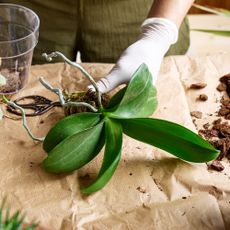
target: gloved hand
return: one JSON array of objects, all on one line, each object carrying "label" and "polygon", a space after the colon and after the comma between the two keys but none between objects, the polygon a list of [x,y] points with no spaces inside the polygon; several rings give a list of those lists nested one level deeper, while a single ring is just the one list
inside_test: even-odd
[{"label": "gloved hand", "polygon": [[[139,39],[135,43],[130,46],[124,51],[116,64],[109,74],[104,78],[100,79],[97,84],[101,93],[105,93],[113,89],[119,85],[124,83],[128,83],[134,73],[143,62],[148,66],[153,78],[153,83],[155,84],[162,60],[165,54],[168,50],[171,44],[173,44],[177,41],[178,35],[178,30],[175,24],[171,21],[167,19],[163,18],[150,18],[145,20],[141,27],[141,33]],[[93,90],[91,84],[88,88]]]}]

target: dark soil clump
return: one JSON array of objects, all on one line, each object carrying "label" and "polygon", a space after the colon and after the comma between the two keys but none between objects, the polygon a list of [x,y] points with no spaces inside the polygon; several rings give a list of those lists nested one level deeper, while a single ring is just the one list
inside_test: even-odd
[{"label": "dark soil clump", "polygon": [[208,100],[208,96],[205,94],[200,94],[198,98],[198,100],[203,101],[207,101]]},{"label": "dark soil clump", "polygon": [[[98,108],[99,107],[96,94],[95,92],[88,91],[86,92],[79,92],[73,93],[69,95],[66,95],[67,99],[67,102],[71,101],[74,102],[84,102],[89,104],[96,108]],[[67,116],[75,113],[86,112],[92,112],[87,108],[82,106],[78,107],[74,107],[70,106],[65,108],[65,115]],[[102,104],[105,108],[108,104],[109,100],[109,96],[106,94],[102,94],[101,96]]]},{"label": "dark soil clump", "polygon": [[22,68],[18,68],[18,70],[16,71],[11,71],[6,68],[0,70],[0,74],[6,78],[7,80],[5,85],[0,86],[0,92],[5,94],[9,94],[14,93],[18,91],[22,88],[23,88],[26,83],[26,75],[27,75],[26,71],[28,71],[26,68],[26,67]]},{"label": "dark soil clump", "polygon": [[200,130],[199,129],[199,134],[217,149],[220,150],[220,154],[216,160],[212,162],[209,168],[219,171],[223,171],[224,167],[220,162],[222,159],[226,157],[226,158],[230,159],[230,127],[228,123],[229,122],[224,122],[220,119],[218,119],[213,122],[212,127],[208,126],[210,127],[205,126],[205,128]]},{"label": "dark soil clump", "polygon": [[221,160],[224,158],[228,158],[226,159],[230,160],[230,126],[228,121],[225,121],[230,119],[230,74],[228,74],[220,78],[220,83],[217,88],[218,91],[223,92],[227,94],[222,97],[220,101],[221,105],[219,111],[217,111],[218,115],[218,116],[222,117],[226,120],[224,121],[220,118],[215,120],[212,124],[208,123],[204,124],[203,127],[204,129],[199,130],[199,134],[217,149],[220,150],[220,154],[217,159],[212,162],[209,166],[209,168],[217,171],[221,171],[224,170],[224,166],[222,165]]},{"label": "dark soil clump", "polygon": [[206,87],[208,85],[206,83],[200,82],[201,83],[197,83],[191,84],[189,88],[192,89],[201,89]]},{"label": "dark soil clump", "polygon": [[201,119],[202,117],[202,112],[198,111],[193,111],[189,114],[192,116],[198,119]]}]

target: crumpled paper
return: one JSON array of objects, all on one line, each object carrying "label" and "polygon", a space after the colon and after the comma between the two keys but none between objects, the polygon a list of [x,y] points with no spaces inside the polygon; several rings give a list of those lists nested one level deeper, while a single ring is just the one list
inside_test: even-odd
[{"label": "crumpled paper", "polygon": [[[46,154],[42,148],[42,143],[38,143],[31,140],[22,126],[22,120],[13,120],[8,117],[16,117],[4,111],[7,116],[0,123],[0,198],[6,197],[13,210],[22,209],[26,214],[26,221],[38,220],[42,226],[52,229],[167,229],[230,229],[230,162],[224,161],[225,170],[221,172],[208,171],[206,164],[193,164],[182,161],[163,151],[125,136],[123,143],[122,159],[111,181],[100,191],[89,196],[82,196],[79,189],[79,181],[83,181],[96,176],[100,167],[103,155],[102,153],[95,159],[87,165],[79,170],[68,174],[56,175],[45,172],[40,165]],[[217,101],[221,96],[216,89],[219,77],[230,72],[230,55],[219,55],[206,57],[192,58],[185,56],[166,57],[163,62],[156,86],[158,91],[158,108],[153,117],[169,120],[178,123],[196,131],[189,111],[198,110],[203,112],[203,118],[196,121],[196,127],[201,127],[211,119],[215,119],[215,113],[212,117],[208,115],[217,111],[219,105]],[[48,91],[39,83],[38,79],[41,75],[55,87],[62,88],[69,92],[81,89],[85,89],[88,83],[79,71],[65,64],[60,63],[34,66],[31,69],[30,81],[26,88],[12,98],[28,95],[42,95],[56,101],[58,96]],[[36,136],[41,137],[45,135],[53,124],[64,116],[61,108],[54,108],[42,116],[28,118],[29,125]],[[107,74],[113,66],[106,64],[82,64],[97,80]],[[195,83],[205,81],[208,87],[200,90],[194,90],[188,89],[191,83]],[[195,99],[201,93],[205,93],[210,98],[205,102],[199,102]]]}]

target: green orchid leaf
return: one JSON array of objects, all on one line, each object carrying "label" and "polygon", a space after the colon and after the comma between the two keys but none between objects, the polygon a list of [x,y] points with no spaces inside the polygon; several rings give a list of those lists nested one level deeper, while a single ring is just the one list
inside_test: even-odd
[{"label": "green orchid leaf", "polygon": [[197,4],[193,4],[193,6],[204,11],[219,15],[224,16],[230,17],[230,11],[225,9],[219,8],[208,6],[204,6]]},{"label": "green orchid leaf", "polygon": [[93,126],[99,122],[100,120],[100,114],[94,113],[89,113],[82,113],[74,114],[64,118],[54,125],[54,126],[48,133],[43,143],[43,147],[46,152],[49,152],[57,145],[67,137],[80,132]]},{"label": "green orchid leaf", "polygon": [[121,101],[127,89],[127,87],[125,87],[120,90],[114,95],[113,96],[110,100],[106,108],[106,109],[110,109],[116,106],[118,106],[118,105]]},{"label": "green orchid leaf", "polygon": [[191,29],[194,31],[203,32],[207,33],[211,33],[217,35],[223,36],[230,37],[230,31],[228,30],[215,30],[201,29]]},{"label": "green orchid leaf", "polygon": [[113,175],[117,167],[120,160],[121,155],[122,143],[122,128],[121,124],[117,121],[109,119],[106,119],[105,124],[105,151],[102,166],[96,179],[89,187],[81,189],[82,192],[88,194],[95,192],[101,189],[106,185]]},{"label": "green orchid leaf", "polygon": [[171,122],[158,119],[144,118],[137,119],[118,119],[122,124],[123,129],[124,133],[133,138],[146,143],[162,149],[184,160],[192,162],[207,162],[217,158],[219,152],[214,147],[199,136],[190,130],[180,125]]},{"label": "green orchid leaf", "polygon": [[148,67],[144,64],[142,64],[134,74],[131,80],[128,85],[125,93],[119,105],[115,111],[111,112],[109,116],[113,117],[132,118],[141,117],[145,117],[151,115],[155,110],[157,106],[156,89],[153,85],[152,82],[152,78],[151,74],[148,69]]},{"label": "green orchid leaf", "polygon": [[54,148],[50,151],[48,157],[44,160],[42,164],[45,169],[50,172],[56,173],[69,172],[78,169],[83,166],[90,161],[97,155],[98,151],[98,144],[100,141],[100,137],[102,132],[104,120],[97,125],[93,127],[74,134],[74,135],[68,137],[61,142]]}]

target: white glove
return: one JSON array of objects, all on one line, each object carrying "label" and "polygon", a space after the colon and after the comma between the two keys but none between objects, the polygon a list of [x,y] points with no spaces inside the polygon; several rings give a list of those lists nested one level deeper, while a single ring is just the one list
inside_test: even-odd
[{"label": "white glove", "polygon": [[[105,93],[113,89],[119,85],[125,83],[129,82],[131,78],[134,73],[143,62],[148,66],[153,78],[153,83],[155,84],[162,60],[165,54],[168,50],[171,44],[173,44],[177,41],[178,35],[178,30],[175,24],[171,21],[167,19],[163,18],[150,18],[145,20],[141,27],[141,33],[139,39],[135,43],[130,46],[124,51],[116,64],[109,74],[104,78],[100,79],[97,84],[101,93]],[[92,84],[88,87],[92,90]]]}]

